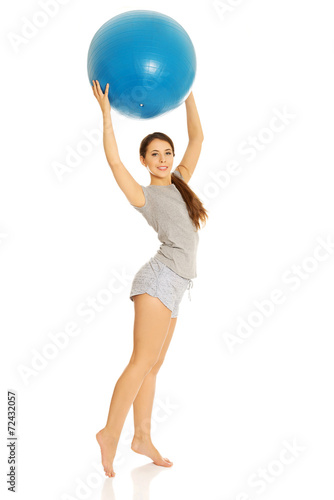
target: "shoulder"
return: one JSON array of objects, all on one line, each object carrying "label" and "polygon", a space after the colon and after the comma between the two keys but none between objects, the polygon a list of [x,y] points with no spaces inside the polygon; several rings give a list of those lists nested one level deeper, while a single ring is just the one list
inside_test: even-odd
[{"label": "shoulder", "polygon": [[148,204],[148,200],[149,196],[148,195],[149,191],[146,186],[140,185],[140,186],[142,190],[142,195],[143,195],[140,201],[140,203],[143,203],[139,206],[137,206],[133,204],[131,204],[132,207],[140,211],[142,210],[140,209],[146,209]]},{"label": "shoulder", "polygon": [[174,170],[173,174],[174,174],[181,179],[187,184],[188,184],[189,180],[191,176],[190,176],[187,168],[182,165],[180,165]]},{"label": "shoulder", "polygon": [[185,180],[179,169],[178,169],[180,167],[176,167],[178,168],[173,171],[173,174],[185,181]]}]

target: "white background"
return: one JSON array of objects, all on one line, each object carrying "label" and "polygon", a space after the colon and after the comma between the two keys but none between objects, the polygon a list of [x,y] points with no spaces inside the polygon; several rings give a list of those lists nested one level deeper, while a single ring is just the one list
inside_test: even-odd
[{"label": "white background", "polygon": [[[333,26],[330,1],[252,0],[220,2],[220,8],[211,1],[71,1],[60,6],[57,13],[15,50],[10,37],[21,34],[24,24],[43,9],[38,1],[7,2],[2,9],[2,40],[0,244],[2,369],[1,414],[1,484],[6,493],[7,455],[7,389],[17,391],[17,499],[56,499],[201,499],[228,500],[317,498],[333,496],[333,432],[332,381],[334,242],[333,213]],[[113,388],[131,356],[134,312],[128,296],[135,271],[155,253],[159,245],[156,234],[120,191],[105,158],[101,140],[97,142],[75,168],[60,179],[55,172],[55,162],[65,164],[67,153],[101,125],[101,112],[88,81],[86,65],[88,46],[96,30],[112,16],[133,9],[153,9],[171,16],[187,30],[196,48],[198,69],[193,89],[205,136],[201,157],[190,183],[209,211],[209,220],[200,233],[197,267],[191,302],[185,293],[171,346],[157,380],[152,439],[159,451],[175,463],[171,469],[151,465],[151,460],[130,450],[133,425],[132,408],[125,422],[115,461],[116,478],[105,478],[95,435],[105,424]],[[139,161],[139,144],[143,137],[153,131],[166,132],[176,146],[175,168],[187,147],[186,113],[184,105],[162,117],[145,121],[128,119],[111,110],[121,160],[140,184],[150,184],[149,174]],[[52,343],[50,335],[64,331],[72,321],[81,329],[42,368],[23,376],[21,371],[32,369],[33,357]],[[91,297],[97,297],[116,273],[126,276],[118,291],[89,324],[77,310]],[[265,316],[254,302],[272,301],[274,292],[282,297]],[[221,185],[213,177],[226,176],[231,161],[238,162],[239,172]],[[243,147],[256,137],[260,148],[250,157]],[[241,320],[254,326],[242,337],[238,328]],[[296,447],[295,455],[284,451],[287,442]],[[286,122],[272,120],[279,113],[288,115]],[[318,253],[319,241],[330,242]],[[281,131],[269,130],[274,122]]]}]

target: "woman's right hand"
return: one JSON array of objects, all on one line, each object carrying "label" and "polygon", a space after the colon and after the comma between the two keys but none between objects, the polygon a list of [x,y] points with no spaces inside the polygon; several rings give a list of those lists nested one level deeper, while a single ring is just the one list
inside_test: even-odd
[{"label": "woman's right hand", "polygon": [[108,96],[109,87],[109,83],[106,84],[105,93],[102,92],[100,85],[98,81],[99,80],[93,80],[93,84],[92,86],[94,95],[96,98],[101,108],[103,114],[104,113],[110,113],[111,108]]}]

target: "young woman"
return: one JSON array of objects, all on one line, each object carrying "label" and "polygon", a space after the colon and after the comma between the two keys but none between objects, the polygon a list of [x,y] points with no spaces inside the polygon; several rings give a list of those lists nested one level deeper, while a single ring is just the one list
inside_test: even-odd
[{"label": "young woman", "polygon": [[142,140],[140,147],[140,161],[149,171],[152,183],[145,187],[138,184],[120,160],[110,115],[111,108],[108,97],[109,83],[103,93],[98,81],[93,80],[93,92],[101,108],[103,115],[103,143],[106,157],[116,181],[132,206],[144,216],[149,224],[155,229],[162,244],[156,254],[138,270],[133,280],[130,297],[134,304],[135,317],[134,322],[134,342],[133,351],[128,364],[116,383],[111,400],[106,426],[97,433],[96,437],[100,447],[105,474],[109,477],[115,476],[113,461],[125,419],[132,404],[134,417],[134,435],[131,447],[133,451],[150,457],[156,465],[170,467],[172,462],[162,457],[151,441],[150,428],[157,373],[163,362],[175,328],[179,305],[186,289],[192,286],[192,278],[196,277],[196,256],[200,221],[205,223],[208,215],[200,200],[188,185],[199,158],[204,137],[192,91],[185,102],[186,106],[189,142],[181,164],[172,172],[174,154],[174,144],[167,135],[157,132],[149,135]]}]

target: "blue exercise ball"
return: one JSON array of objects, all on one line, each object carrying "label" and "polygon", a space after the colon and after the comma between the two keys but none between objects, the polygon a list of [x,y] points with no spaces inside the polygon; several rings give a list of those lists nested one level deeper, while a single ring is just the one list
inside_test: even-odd
[{"label": "blue exercise ball", "polygon": [[182,26],[172,18],[161,13],[149,10],[133,10],[121,14],[114,17],[101,26],[94,36],[89,46],[87,66],[90,86],[93,80],[98,80],[104,93],[107,82],[109,85],[109,99],[111,107],[126,116],[138,119],[149,119],[166,113],[182,104],[189,94],[195,78],[196,70],[196,56],[193,44],[189,36]]}]

